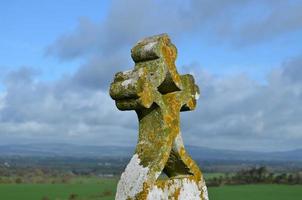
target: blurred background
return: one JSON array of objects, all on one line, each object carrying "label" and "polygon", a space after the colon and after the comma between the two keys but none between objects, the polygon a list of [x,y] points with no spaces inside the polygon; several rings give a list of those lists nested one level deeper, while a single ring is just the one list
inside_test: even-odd
[{"label": "blurred background", "polygon": [[[135,112],[119,112],[109,94],[109,87],[115,72],[132,69],[134,65],[130,55],[130,50],[137,41],[145,37],[167,32],[178,49],[177,67],[181,74],[189,73],[194,75],[201,90],[201,94],[196,111],[181,113],[181,126],[184,142],[192,156],[207,172],[224,173],[234,173],[240,170],[249,170],[253,167],[267,167],[269,171],[294,176],[302,170],[302,22],[302,0],[215,0],[164,1],[154,0],[107,1],[94,0],[82,1],[78,0],[44,1],[30,0],[26,1],[13,0],[0,2],[0,162],[3,170],[9,174],[7,180],[25,182],[29,179],[16,175],[19,168],[48,170],[52,163],[60,173],[81,174],[89,174],[118,177],[128,161],[136,145],[138,129],[138,122]],[[85,162],[81,158],[93,159]],[[10,171],[13,165],[15,172]],[[46,178],[42,175],[41,182]],[[7,196],[8,200],[15,199]]]}]

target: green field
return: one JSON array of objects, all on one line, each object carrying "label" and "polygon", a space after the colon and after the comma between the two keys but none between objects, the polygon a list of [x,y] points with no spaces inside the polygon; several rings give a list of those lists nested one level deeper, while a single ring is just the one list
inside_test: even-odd
[{"label": "green field", "polygon": [[[116,180],[94,180],[96,181],[78,182],[70,184],[4,184],[0,185],[0,200],[7,200],[64,200],[70,199],[72,193],[75,197],[72,199],[103,200],[110,200],[114,199],[114,196],[116,184]],[[272,185],[247,185],[243,186],[233,186],[213,187],[209,188],[210,199],[215,200],[301,200],[302,194],[302,186]]]},{"label": "green field", "polygon": [[233,186],[215,187],[209,189],[209,195],[210,199],[217,200],[301,200],[302,194],[302,186],[275,185],[246,185],[244,186]]},{"label": "green field", "polygon": [[74,183],[68,184],[0,184],[0,200],[43,200],[62,200],[73,199],[70,198],[72,194],[76,196],[74,199],[81,200],[100,200],[98,199],[107,200],[112,200],[115,194],[116,180],[99,180],[97,181],[93,179],[86,180],[78,180]]}]

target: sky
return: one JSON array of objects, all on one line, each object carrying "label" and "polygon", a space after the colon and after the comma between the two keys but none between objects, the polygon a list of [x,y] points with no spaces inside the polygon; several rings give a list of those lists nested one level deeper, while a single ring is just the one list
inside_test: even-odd
[{"label": "sky", "polygon": [[135,111],[125,112],[118,111],[108,92],[115,73],[133,68],[134,64],[130,55],[130,50],[139,39],[166,32],[178,49],[177,67],[181,74],[192,73],[201,89],[201,95],[196,111],[181,113],[181,128],[185,145],[192,145],[212,148],[259,151],[281,151],[302,148],[302,0],[265,0],[261,1],[249,0],[190,0],[186,1],[174,0],[161,1],[157,0],[140,1],[136,0],[122,1],[90,0],[86,1],[74,0],[63,0],[59,2],[48,0],[43,1],[33,0],[13,0],[0,2],[0,144],[39,143],[69,143],[91,145],[112,145],[135,146],[138,134],[138,123]]}]

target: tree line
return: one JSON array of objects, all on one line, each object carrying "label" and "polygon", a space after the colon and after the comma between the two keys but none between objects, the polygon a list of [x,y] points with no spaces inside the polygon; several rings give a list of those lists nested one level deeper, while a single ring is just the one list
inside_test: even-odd
[{"label": "tree line", "polygon": [[302,184],[302,172],[288,173],[275,173],[271,172],[265,167],[254,167],[249,169],[241,170],[231,175],[230,174],[226,174],[223,176],[215,177],[207,179],[207,185],[210,186],[233,185],[252,184],[289,184],[291,185]]}]

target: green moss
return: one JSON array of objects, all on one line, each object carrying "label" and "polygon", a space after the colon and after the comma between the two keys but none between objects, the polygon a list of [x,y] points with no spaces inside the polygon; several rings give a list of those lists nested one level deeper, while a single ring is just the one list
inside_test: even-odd
[{"label": "green moss", "polygon": [[[181,140],[180,129],[180,112],[193,110],[196,106],[196,98],[199,94],[199,90],[192,75],[180,75],[177,71],[175,64],[175,60],[177,56],[177,49],[170,41],[168,35],[164,34],[147,38],[137,43],[131,50],[131,55],[135,63],[134,69],[126,72],[120,72],[115,75],[115,78],[110,88],[110,95],[116,102],[118,109],[123,110],[135,110],[138,116],[139,122],[139,137],[136,152],[141,162],[140,164],[149,169],[148,178],[145,182],[144,191],[137,195],[137,199],[145,199],[149,190],[157,184],[157,177],[163,170],[171,179],[176,178],[180,179],[184,177],[189,178],[194,181],[199,186],[200,192],[204,186],[204,182],[202,174],[196,164],[186,152]],[[163,184],[169,184],[168,180]],[[179,193],[178,189],[173,193]]]}]

